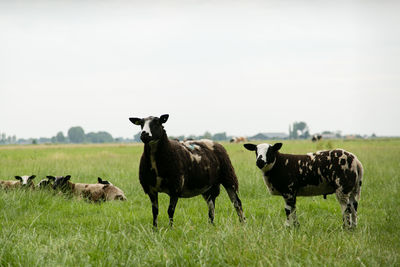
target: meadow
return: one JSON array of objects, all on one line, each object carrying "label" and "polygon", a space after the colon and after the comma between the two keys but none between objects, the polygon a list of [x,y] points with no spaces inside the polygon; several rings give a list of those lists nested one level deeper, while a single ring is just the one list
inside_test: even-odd
[{"label": "meadow", "polygon": [[173,228],[169,228],[167,210],[169,198],[164,194],[159,195],[159,228],[155,231],[152,226],[151,203],[141,188],[138,178],[138,167],[144,144],[1,146],[0,151],[0,180],[12,179],[16,175],[36,175],[35,184],[47,175],[72,175],[71,182],[96,183],[98,177],[108,180],[123,190],[128,198],[126,202],[115,201],[95,204],[79,199],[56,195],[49,191],[0,191],[0,266],[400,266],[400,139],[344,141],[340,140],[323,141],[317,144],[309,141],[285,141],[281,151],[285,153],[302,153],[331,148],[342,148],[355,153],[363,164],[365,172],[359,206],[359,227],[353,231],[343,230],[340,207],[334,195],[329,195],[326,200],[321,197],[297,198],[297,213],[301,226],[297,229],[284,227],[285,216],[283,199],[269,194],[263,182],[261,172],[255,167],[255,155],[243,148],[242,144],[223,143],[229,154],[239,180],[241,198],[247,223],[241,224],[224,189],[216,200],[215,225],[208,224],[207,205],[201,196],[178,201]]}]

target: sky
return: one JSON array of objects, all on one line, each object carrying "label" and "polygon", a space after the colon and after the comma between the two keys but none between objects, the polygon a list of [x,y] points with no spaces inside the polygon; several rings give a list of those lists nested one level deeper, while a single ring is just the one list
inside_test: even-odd
[{"label": "sky", "polygon": [[380,136],[400,136],[400,5],[399,1],[267,1],[95,1],[91,0],[51,1],[16,1],[0,0],[0,132],[20,138],[52,137],[61,130],[65,135],[71,126],[81,126],[87,132],[107,131],[115,137],[131,137],[141,129],[129,122],[128,117],[171,115],[164,127],[170,136],[225,132],[229,135],[251,136],[260,132],[288,132],[289,125],[296,121],[305,121],[313,134],[325,131],[340,131],[344,134],[376,134]]}]

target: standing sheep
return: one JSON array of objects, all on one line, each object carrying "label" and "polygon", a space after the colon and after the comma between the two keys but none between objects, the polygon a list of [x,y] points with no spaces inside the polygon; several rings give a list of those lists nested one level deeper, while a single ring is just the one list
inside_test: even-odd
[{"label": "standing sheep", "polygon": [[363,172],[363,168],[361,163],[354,154],[341,149],[337,149],[328,151],[320,151],[303,155],[284,154],[277,151],[282,147],[282,143],[277,143],[273,145],[265,144],[253,145],[255,144],[244,144],[245,149],[256,152],[256,166],[263,172],[264,180],[272,195],[282,195],[285,201],[285,210],[287,217],[286,225],[298,225],[296,214],[296,196],[311,196],[332,194],[335,193],[342,210],[344,228],[355,228],[357,224],[357,208],[360,197]]},{"label": "standing sheep", "polygon": [[141,139],[144,143],[144,151],[141,158],[139,173],[139,179],[144,191],[149,197],[152,204],[153,222],[153,226],[157,228],[158,206],[158,192],[167,193],[170,197],[168,212],[171,227],[173,223],[173,217],[178,198],[190,198],[201,194],[208,204],[209,212],[209,221],[213,224],[214,216],[215,200],[220,192],[220,183],[224,186],[237,212],[240,222],[245,220],[243,213],[241,202],[237,194],[238,190],[238,181],[228,155],[223,146],[210,140],[205,140],[181,142],[173,140],[169,140],[163,125],[168,119],[169,115],[163,115],[159,117],[136,118],[130,118],[131,123],[142,127]]}]

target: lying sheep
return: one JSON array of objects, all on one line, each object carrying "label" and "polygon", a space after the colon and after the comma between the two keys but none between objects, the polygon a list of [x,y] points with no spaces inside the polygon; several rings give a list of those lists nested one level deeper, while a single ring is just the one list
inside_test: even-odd
[{"label": "lying sheep", "polygon": [[119,188],[115,186],[111,183],[108,181],[102,180],[99,176],[98,178],[98,183],[104,185],[103,189],[105,193],[105,199],[106,201],[115,200],[123,200],[121,201],[127,200],[126,196],[125,196],[123,191]]},{"label": "lying sheep", "polygon": [[30,175],[32,176],[15,176],[15,179],[17,179],[17,181],[5,180],[7,181],[0,181],[0,188],[5,189],[25,188],[33,188],[34,186],[34,184],[32,180],[37,176],[33,175]]},{"label": "lying sheep", "polygon": [[311,196],[332,194],[335,193],[342,210],[344,228],[355,228],[357,224],[357,208],[360,197],[363,172],[363,168],[361,163],[354,154],[341,149],[337,149],[328,151],[320,151],[303,155],[284,154],[277,151],[282,147],[282,143],[277,143],[273,145],[265,144],[253,145],[255,144],[244,144],[245,149],[256,152],[256,166],[263,172],[264,180],[272,195],[282,195],[286,203],[285,210],[287,217],[286,225],[298,225],[296,214],[296,196]]},{"label": "lying sheep", "polygon": [[64,193],[72,193],[77,196],[86,198],[91,201],[96,202],[103,200],[103,201],[114,200],[126,200],[124,193],[118,188],[112,185],[108,184],[99,184],[101,183],[93,184],[77,183],[73,183],[69,181],[72,176],[68,175],[66,176],[60,176],[54,177],[55,181],[53,185],[53,190],[59,190]]},{"label": "lying sheep", "polygon": [[38,183],[36,187],[39,189],[47,189],[52,188],[53,184],[54,180],[55,182],[55,177],[51,176],[47,176],[46,178],[48,179],[43,179]]}]

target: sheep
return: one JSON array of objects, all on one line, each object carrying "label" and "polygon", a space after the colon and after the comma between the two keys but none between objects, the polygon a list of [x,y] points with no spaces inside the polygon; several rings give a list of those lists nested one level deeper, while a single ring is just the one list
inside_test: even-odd
[{"label": "sheep", "polygon": [[[115,200],[127,200],[122,190],[115,186],[109,183],[105,184],[99,183],[95,184],[73,183],[69,181],[71,177],[70,175],[64,176],[66,177],[60,176],[54,177],[55,181],[53,185],[53,189],[57,190],[57,189],[64,193],[72,193],[77,196],[83,197],[93,202]],[[48,176],[49,178],[54,176]]]},{"label": "sheep", "polygon": [[343,221],[343,228],[350,229],[357,227],[357,210],[361,192],[361,188],[363,173],[363,168],[361,163],[355,155],[342,149],[338,149],[322,151],[301,155],[285,154],[278,152],[283,143],[277,143],[273,145],[265,144],[244,144],[244,147],[248,150],[256,152],[256,165],[263,173],[265,183],[272,195],[281,195],[286,203],[285,208],[287,219],[284,225],[291,226],[299,226],[296,215],[296,196],[311,196],[332,194],[335,193],[338,201],[341,205]]},{"label": "sheep", "polygon": [[196,141],[179,142],[174,140],[169,140],[163,126],[170,116],[166,114],[159,117],[135,118],[128,118],[132,123],[141,127],[141,139],[144,144],[144,151],[140,160],[139,179],[144,192],[148,195],[152,204],[153,222],[153,226],[157,228],[158,206],[158,193],[165,193],[169,195],[170,199],[168,210],[169,222],[171,227],[173,224],[173,217],[178,198],[190,198],[201,194],[208,204],[208,210],[209,222],[213,224],[214,218],[215,200],[220,192],[220,183],[224,186],[235,208],[241,222],[245,221],[241,202],[238,196],[238,181],[229,157],[223,146],[210,140],[205,139]]},{"label": "sheep", "polygon": [[39,189],[45,189],[52,188],[53,182],[55,181],[55,177],[51,176],[47,176],[46,178],[48,179],[43,179],[35,186]]},{"label": "sheep", "polygon": [[234,137],[231,139],[230,140],[231,143],[234,143],[247,142],[247,138],[242,136],[243,137]]},{"label": "sheep", "polygon": [[0,181],[0,188],[6,189],[25,188],[34,188],[34,184],[32,180],[37,176],[33,175],[30,175],[32,176],[15,176],[15,179],[19,180],[17,181],[13,181],[9,180],[5,181]]},{"label": "sheep", "polygon": [[51,176],[49,177],[54,177],[55,180],[53,186],[53,190],[58,190],[63,193],[71,193],[77,196],[86,198],[94,202],[97,202],[104,199],[105,194],[103,189],[104,185],[100,184],[91,184],[77,183],[73,183],[69,181],[72,176],[68,175],[66,176],[56,176],[58,177]]},{"label": "sheep", "polygon": [[119,188],[115,186],[111,183],[108,181],[102,180],[99,176],[98,179],[98,183],[104,185],[103,189],[105,194],[105,199],[106,201],[113,200],[120,200],[124,201],[127,200],[127,199],[123,191]]},{"label": "sheep", "polygon": [[317,134],[313,135],[311,140],[313,141],[311,142],[316,142],[321,140],[322,139],[322,135],[318,135]]}]

